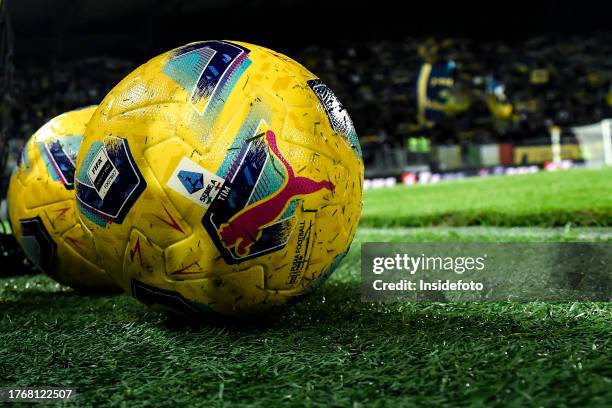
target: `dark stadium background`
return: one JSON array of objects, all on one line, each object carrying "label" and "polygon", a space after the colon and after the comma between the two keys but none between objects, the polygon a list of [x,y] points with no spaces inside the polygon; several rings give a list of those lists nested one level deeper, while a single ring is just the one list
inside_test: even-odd
[{"label": "dark stadium background", "polygon": [[[146,56],[160,52],[181,43],[205,36],[209,38],[240,38],[287,50],[298,50],[307,45],[318,44],[334,45],[375,40],[397,40],[406,35],[430,35],[467,36],[483,40],[506,38],[519,39],[543,33],[564,36],[609,28],[609,20],[604,3],[590,0],[578,2],[544,0],[536,2],[523,1],[489,2],[441,1],[400,3],[392,1],[354,0],[257,0],[251,1],[229,0],[169,0],[165,1],[147,0],[82,0],[14,0],[7,3],[17,37],[18,57],[33,58],[41,60],[65,57],[71,55],[89,55],[103,53],[131,56],[135,53]],[[29,48],[25,45],[44,48]]]},{"label": "dark stadium background", "polygon": [[[431,156],[431,145],[460,144],[464,161],[453,170],[478,170],[478,160],[471,159],[470,144],[503,143],[549,144],[549,125],[561,125],[563,142],[574,143],[568,126],[595,123],[612,114],[610,77],[599,73],[611,67],[612,36],[605,31],[609,22],[606,13],[598,13],[602,3],[545,1],[470,2],[444,1],[399,3],[391,1],[334,1],[268,0],[250,1],[218,0],[213,1],[93,0],[82,1],[8,0],[8,11],[14,31],[14,79],[7,103],[10,109],[9,138],[26,138],[50,118],[67,110],[96,103],[129,71],[157,54],[187,42],[215,38],[237,39],[274,48],[302,62],[331,86],[349,110],[364,145],[367,176],[400,176],[402,168],[452,170]],[[472,99],[470,108],[452,117],[441,117],[432,127],[418,123],[415,90],[420,65],[427,59],[458,62],[455,73],[456,89],[467,89]],[[514,106],[516,115],[512,123],[496,119],[487,105],[484,79],[490,74],[506,88],[506,99],[497,105]],[[546,85],[532,87],[528,73],[516,73],[519,64],[529,71],[546,67],[551,77]],[[409,148],[410,139],[430,141],[424,150]],[[388,159],[402,151],[411,150],[399,162]],[[386,161],[381,169],[369,168],[383,156]],[[539,107],[520,111],[518,107],[528,105],[535,100]],[[593,72],[600,77],[593,83],[585,83]],[[480,76],[480,90],[472,84]]]}]

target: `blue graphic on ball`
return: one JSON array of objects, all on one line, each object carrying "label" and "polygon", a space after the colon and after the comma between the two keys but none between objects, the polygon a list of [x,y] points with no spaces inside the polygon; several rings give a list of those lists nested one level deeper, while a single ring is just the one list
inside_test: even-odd
[{"label": "blue graphic on ball", "polygon": [[182,170],[178,174],[178,178],[189,193],[192,194],[202,189],[203,189],[203,174],[201,173],[194,172]]}]

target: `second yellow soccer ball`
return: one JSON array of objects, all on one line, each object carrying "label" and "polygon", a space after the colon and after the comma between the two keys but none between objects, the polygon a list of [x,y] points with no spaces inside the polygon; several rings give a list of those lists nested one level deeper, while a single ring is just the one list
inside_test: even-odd
[{"label": "second yellow soccer ball", "polygon": [[10,222],[15,236],[29,259],[41,270],[57,281],[83,292],[120,292],[119,288],[106,273],[95,249],[91,234],[79,221],[76,211],[74,184],[74,173],[77,153],[80,146],[85,128],[96,108],[92,106],[84,109],[67,112],[52,119],[36,132],[25,144],[20,164],[11,177],[7,196]]}]

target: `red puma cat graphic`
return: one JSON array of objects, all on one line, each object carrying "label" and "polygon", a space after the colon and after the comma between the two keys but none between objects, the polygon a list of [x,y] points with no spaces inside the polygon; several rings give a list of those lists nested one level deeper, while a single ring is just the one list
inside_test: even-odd
[{"label": "red puma cat graphic", "polygon": [[323,189],[334,190],[335,186],[329,181],[315,181],[309,178],[295,175],[292,167],[278,149],[275,133],[269,129],[265,136],[270,149],[286,169],[287,175],[286,182],[276,194],[263,200],[253,203],[232,217],[228,222],[221,225],[219,232],[221,240],[228,249],[234,247],[236,252],[241,257],[249,254],[251,245],[260,238],[263,228],[272,223],[282,214],[291,200],[296,197],[313,193]]}]

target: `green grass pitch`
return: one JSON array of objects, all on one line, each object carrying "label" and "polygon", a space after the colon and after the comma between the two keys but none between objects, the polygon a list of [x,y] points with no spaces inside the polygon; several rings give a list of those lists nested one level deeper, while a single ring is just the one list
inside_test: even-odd
[{"label": "green grass pitch", "polygon": [[567,224],[597,226],[612,225],[612,167],[604,170],[576,170],[558,173],[546,172],[508,177],[469,178],[460,181],[412,187],[407,191],[405,185],[389,189],[370,190],[365,196],[362,224],[375,227],[445,225],[457,226],[476,225],[542,227],[563,226]]},{"label": "green grass pitch", "polygon": [[[112,405],[133,407],[168,406],[322,406],[354,407],[413,406],[609,406],[612,399],[612,305],[608,303],[417,303],[375,304],[360,302],[359,245],[368,241],[486,241],[612,241],[612,216],[611,170],[529,175],[366,192],[363,223],[347,258],[327,283],[303,302],[267,318],[224,323],[214,322],[194,326],[172,321],[125,296],[105,297],[81,297],[41,275],[0,278],[0,387],[62,385],[77,388],[76,406]],[[469,227],[480,217],[485,225]]]}]

